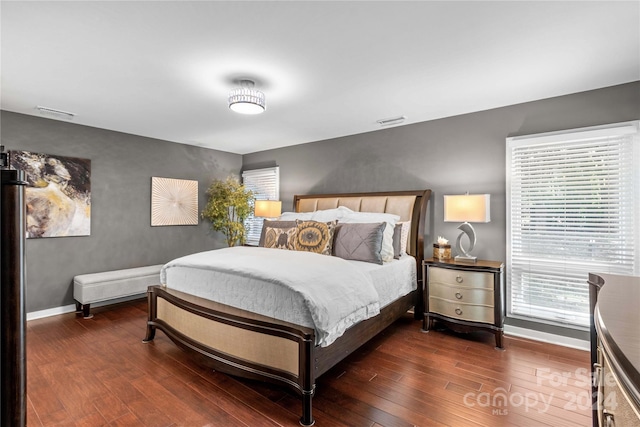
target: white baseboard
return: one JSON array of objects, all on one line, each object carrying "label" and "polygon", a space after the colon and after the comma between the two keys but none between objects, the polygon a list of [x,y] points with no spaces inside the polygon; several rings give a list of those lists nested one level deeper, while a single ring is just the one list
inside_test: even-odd
[{"label": "white baseboard", "polygon": [[505,325],[504,330],[505,334],[517,337],[525,338],[533,340],[567,347],[581,350],[590,351],[590,342],[580,339],[567,337],[539,331],[509,325]]},{"label": "white baseboard", "polygon": [[74,305],[70,305],[43,310],[27,313],[26,318],[27,321],[58,315],[68,313],[75,312],[75,303]]},{"label": "white baseboard", "polygon": [[[63,314],[72,313],[76,311],[75,304],[71,305],[63,306],[27,313],[26,318],[27,321]],[[100,302],[92,303],[90,308],[100,307],[117,303],[124,302],[132,300],[141,298],[145,296],[145,294],[137,294],[139,295],[134,295]]]}]

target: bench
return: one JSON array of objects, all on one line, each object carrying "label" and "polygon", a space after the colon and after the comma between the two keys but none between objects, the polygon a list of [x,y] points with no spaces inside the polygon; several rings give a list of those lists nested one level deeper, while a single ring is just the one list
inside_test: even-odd
[{"label": "bench", "polygon": [[147,289],[150,285],[156,285],[160,284],[160,271],[163,264],[112,271],[79,275],[74,277],[74,298],[76,302],[76,313],[82,312],[84,318],[87,319],[94,317],[90,312],[90,304],[146,293]]}]

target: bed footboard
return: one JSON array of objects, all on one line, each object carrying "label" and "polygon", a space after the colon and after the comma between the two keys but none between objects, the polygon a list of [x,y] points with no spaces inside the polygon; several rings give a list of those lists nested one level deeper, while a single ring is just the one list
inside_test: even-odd
[{"label": "bed footboard", "polygon": [[312,414],[312,398],[315,391],[314,358],[315,334],[313,329],[281,321],[158,286],[151,286],[148,290],[148,319],[146,336],[143,341],[148,342],[154,340],[156,329],[160,329],[179,347],[198,356],[209,366],[221,372],[242,377],[283,384],[301,393],[303,402],[303,413],[299,423],[306,426],[315,423]]}]

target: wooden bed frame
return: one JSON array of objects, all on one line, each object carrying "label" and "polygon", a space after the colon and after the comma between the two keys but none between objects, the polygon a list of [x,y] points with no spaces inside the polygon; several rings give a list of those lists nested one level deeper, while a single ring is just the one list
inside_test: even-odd
[{"label": "wooden bed frame", "polygon": [[415,319],[422,319],[423,291],[421,263],[424,251],[424,227],[431,190],[413,191],[311,195],[295,195],[294,200],[294,211],[304,212],[345,206],[355,211],[396,213],[401,216],[401,221],[412,221],[407,252],[416,258],[418,280],[417,289],[383,308],[379,315],[356,324],[330,345],[325,347],[316,346],[314,329],[274,319],[159,286],[151,286],[148,290],[148,318],[145,342],[154,340],[156,329],[162,330],[176,345],[192,354],[203,364],[221,372],[241,377],[288,385],[302,395],[303,407],[300,423],[305,426],[313,425],[312,404],[316,379],[396,320],[413,307]]}]

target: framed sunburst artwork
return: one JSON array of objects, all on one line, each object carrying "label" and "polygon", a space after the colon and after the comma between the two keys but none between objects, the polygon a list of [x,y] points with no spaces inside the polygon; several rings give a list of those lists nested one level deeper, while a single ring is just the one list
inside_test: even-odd
[{"label": "framed sunburst artwork", "polygon": [[151,186],[151,226],[194,225],[198,225],[198,181],[194,180],[188,180],[156,177],[152,177]]}]

